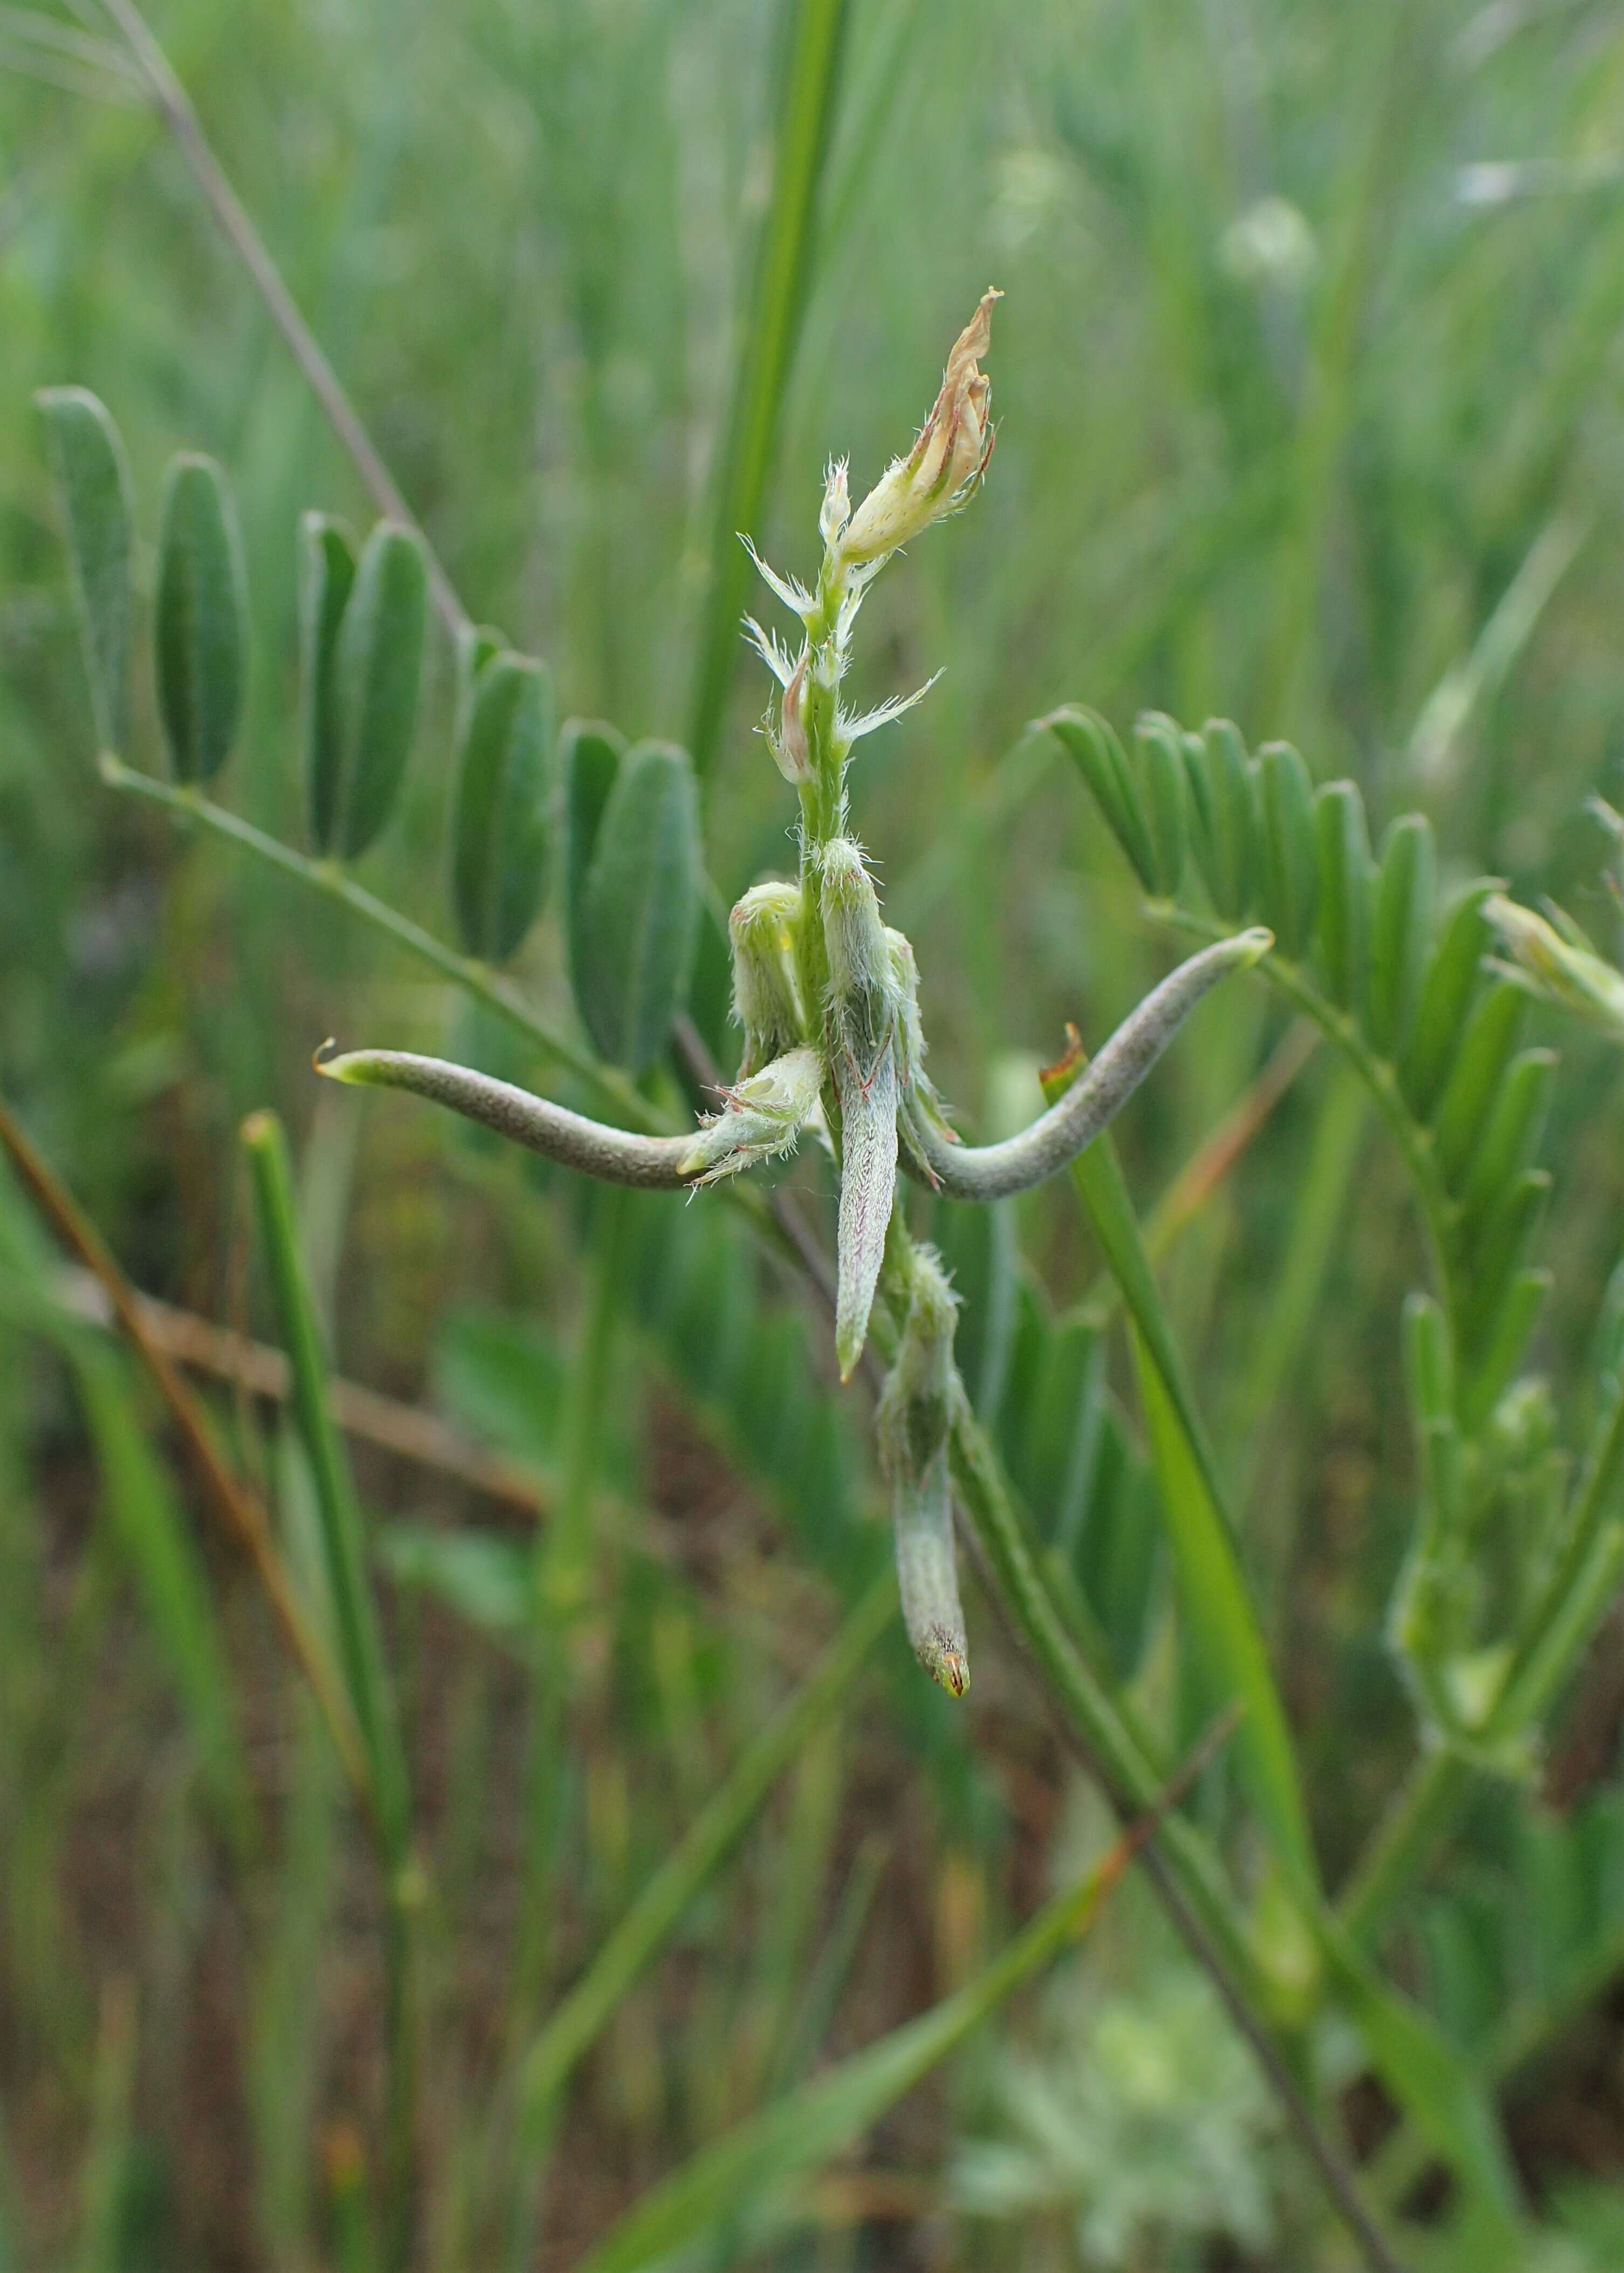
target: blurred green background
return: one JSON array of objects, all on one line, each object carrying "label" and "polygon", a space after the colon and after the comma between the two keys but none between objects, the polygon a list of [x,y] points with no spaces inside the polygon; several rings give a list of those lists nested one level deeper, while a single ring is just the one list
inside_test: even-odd
[{"label": "blurred green background", "polygon": [[[1167,964],[1086,799],[1029,719],[1082,699],[1122,722],[1146,705],[1289,738],[1364,789],[1373,822],[1425,810],[1447,869],[1554,893],[1612,942],[1590,792],[1617,796],[1624,761],[1624,12],[1598,0],[849,0],[808,294],[755,535],[778,566],[813,567],[826,458],[848,452],[861,491],[922,417],[948,344],[989,281],[1005,294],[989,359],[998,445],[975,506],[876,589],[854,694],[865,702],[946,667],[920,709],[862,746],[855,823],[914,941],[935,1072],[974,1127],[1001,1129],[1034,1105],[1067,1018],[1099,1038]],[[402,963],[340,911],[101,790],[66,567],[30,394],[82,382],[106,400],[128,443],[149,537],[162,464],[181,446],[229,468],[243,512],[255,634],[250,729],[227,798],[278,834],[300,836],[293,763],[295,526],[317,504],[365,526],[372,514],[173,143],[130,88],[75,48],[78,14],[0,11],[0,1082],[140,1287],[184,1311],[263,1332],[237,1123],[263,1105],[291,1129],[339,1371],[456,1425],[450,1472],[358,1438],[359,1476],[377,1528],[419,1784],[430,1892],[423,1998],[422,2262],[505,2263],[492,2238],[492,2104],[525,2015],[572,1976],[884,1554],[877,1497],[823,1335],[719,1210],[637,1208],[615,1260],[613,1394],[597,1482],[595,1598],[574,1669],[564,1763],[538,1824],[515,1578],[555,1478],[605,1237],[581,1191],[430,1114],[316,1091],[310,1051],[325,1036],[451,1048],[523,1077],[512,1040]],[[227,169],[471,612],[545,658],[565,710],[688,741],[718,549],[718,458],[775,159],[772,119],[791,10],[758,0],[166,0],[152,19]],[[194,1725],[133,1577],[116,1461],[38,1305],[68,1297],[14,1196],[0,1274],[0,2267],[365,2266],[362,2162],[380,2089],[366,1876],[322,1743],[280,1666],[248,1580],[207,1546],[244,1772],[266,1810],[252,1864],[239,1868],[211,1818]],[[560,2166],[531,2261],[567,2265],[645,2184],[764,2096],[962,1983],[1101,1834],[1101,1818],[990,1621],[972,1604],[977,1684],[961,1709],[929,1689],[890,1633],[688,1920],[673,1951],[623,2002],[569,2102]],[[1334,1883],[1402,1773],[1410,1715],[1380,1633],[1409,1524],[1395,1322],[1420,1247],[1398,1165],[1320,1053],[1202,1211],[1165,1276],[1244,1521]],[[771,2262],[1191,2269],[1340,2265],[1311,2189],[1211,1995],[1138,1894],[810,2195]],[[1404,1976],[1466,2040],[1576,1933],[1568,1848],[1613,1834],[1623,1722],[1615,1621],[1554,1746],[1530,1815],[1489,1792],[1462,1834],[1453,1891],[1412,1902],[1395,1946]],[[1624,2015],[1607,1982],[1507,2101],[1554,2269],[1624,2261]],[[1559,1171],[1544,1362],[1572,1375],[1615,1257],[1623,1197],[1615,1054],[1567,1036],[1550,1148]],[[1021,1334],[1041,1335],[1091,1286],[1096,1264],[1064,1189],[1000,1212],[990,1232],[942,1213],[968,1296],[963,1347],[981,1409],[996,1417]],[[1284,1024],[1260,988],[1204,1012],[1128,1115],[1122,1144],[1147,1207],[1259,1070]],[[791,814],[754,731],[765,677],[741,647],[703,786],[710,871],[724,900],[786,870]],[[434,929],[443,926],[452,669],[442,639],[402,822],[363,880]],[[1132,1447],[1092,1576],[1132,1604],[1139,1677],[1156,1695],[1177,1690]],[[221,1405],[244,1460],[297,1503],[269,1407]],[[561,1022],[570,1017],[555,926],[538,931],[521,970]],[[1362,2152],[1391,2120],[1368,2086],[1343,2112]],[[1601,1924],[1624,1909],[1624,1875],[1605,1881]]]}]

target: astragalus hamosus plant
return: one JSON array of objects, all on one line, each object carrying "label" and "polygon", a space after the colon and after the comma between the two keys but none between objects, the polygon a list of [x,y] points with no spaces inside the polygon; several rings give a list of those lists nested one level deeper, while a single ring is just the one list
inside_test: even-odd
[{"label": "astragalus hamosus plant", "polygon": [[839,1172],[836,1349],[842,1379],[849,1379],[863,1354],[877,1295],[895,1326],[893,1352],[876,1410],[878,1452],[891,1494],[902,1604],[912,1644],[926,1670],[956,1696],[968,1686],[968,1660],[954,1563],[947,1451],[951,1424],[966,1397],[953,1359],[954,1296],[936,1255],[909,1236],[897,1196],[898,1164],[926,1185],[965,1201],[989,1202],[1028,1189],[1056,1174],[1099,1133],[1145,1076],[1187,1012],[1216,981],[1267,951],[1271,934],[1254,928],[1187,959],[1136,1009],[1061,1099],[1016,1137],[985,1148],[963,1145],[929,1076],[916,958],[906,937],[885,924],[864,848],[851,831],[846,780],[859,742],[922,699],[927,687],[853,714],[841,694],[862,602],[876,577],[906,544],[968,504],[985,476],[994,446],[985,356],[996,292],[989,291],[951,349],[939,394],[914,442],[853,510],[845,461],[830,467],[818,521],[823,557],[809,586],[756,561],[765,581],[799,628],[788,645],[751,619],[747,631],[778,686],[763,731],[775,761],[801,801],[797,879],[759,882],[739,900],[730,920],[735,1017],[744,1037],[739,1072],[717,1115],[686,1135],[653,1136],[589,1119],[465,1066],[406,1053],[365,1049],[323,1058],[320,1071],[342,1082],[401,1088],[445,1105],[557,1161],[606,1182],[673,1190],[703,1187],[791,1153],[808,1129],[826,1146]]}]

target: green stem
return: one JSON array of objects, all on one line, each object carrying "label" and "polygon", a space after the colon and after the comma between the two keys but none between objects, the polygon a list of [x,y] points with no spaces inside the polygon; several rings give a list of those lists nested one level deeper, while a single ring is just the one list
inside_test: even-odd
[{"label": "green stem", "polygon": [[1440,1746],[1425,1752],[1397,1796],[1337,1904],[1339,1922],[1355,1943],[1367,1949],[1374,1946],[1395,1908],[1420,1873],[1459,1808],[1474,1779],[1474,1764],[1457,1752]]},{"label": "green stem", "polygon": [[620,1117],[624,1125],[651,1130],[660,1128],[658,1115],[631,1083],[550,1025],[509,985],[481,963],[462,955],[361,887],[335,863],[313,860],[188,787],[177,786],[137,770],[110,753],[102,753],[99,763],[103,780],[115,790],[138,796],[204,827],[305,887],[343,906],[489,1008],[521,1032],[550,1061],[570,1072],[588,1086],[603,1106]]},{"label": "green stem", "polygon": [[[962,1509],[996,1577],[1006,1607],[1060,1707],[1081,1738],[1116,1801],[1131,1811],[1150,1805],[1157,1789],[1157,1773],[1130,1729],[1116,1700],[1083,1661],[1054,1607],[989,1445],[974,1421],[963,1413],[955,1420],[950,1448],[954,1481]],[[1177,1814],[1165,1822],[1159,1839],[1179,1889],[1255,2009],[1267,2009],[1268,1998],[1253,1955],[1236,1922],[1236,1905],[1207,1839]]]},{"label": "green stem", "polygon": [[862,1662],[895,1614],[896,1584],[889,1572],[870,1585],[808,1682],[746,1750],[616,1925],[590,1963],[552,2014],[525,2055],[519,2082],[520,2127],[523,2143],[532,2149],[570,2074],[705,1885],[743,1835],[772,1784],[808,1739],[840,1707]]},{"label": "green stem", "polygon": [[417,2052],[415,1996],[415,1937],[411,1913],[415,1898],[402,1874],[396,1874],[388,1893],[384,1933],[386,1979],[385,2023],[387,2067],[384,2149],[385,2203],[385,2264],[390,2273],[403,2273],[411,2262],[416,2220],[416,2154]]},{"label": "green stem", "polygon": [[721,474],[690,739],[695,769],[703,775],[715,754],[740,644],[738,627],[751,572],[737,535],[760,526],[779,416],[809,281],[816,210],[834,115],[848,0],[795,0],[790,16],[776,134],[777,154],[771,200],[762,232],[748,326],[739,363]]}]

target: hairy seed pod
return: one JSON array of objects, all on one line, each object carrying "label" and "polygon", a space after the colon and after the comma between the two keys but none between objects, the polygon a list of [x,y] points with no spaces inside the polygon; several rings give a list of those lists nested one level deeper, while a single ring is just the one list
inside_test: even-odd
[{"label": "hairy seed pod", "polygon": [[947,1451],[956,1399],[962,1395],[952,1360],[957,1303],[936,1255],[920,1247],[909,1257],[910,1303],[897,1354],[876,1410],[877,1442],[882,1467],[891,1485],[898,1582],[906,1627],[921,1667],[955,1698],[965,1694],[969,1681],[967,1650],[957,1580]]},{"label": "hairy seed pod", "polygon": [[873,886],[858,846],[839,837],[824,844],[818,854],[824,940],[830,975],[828,1002],[830,1065],[841,1113],[841,1188],[838,1227],[837,1354],[842,1380],[848,1379],[862,1351],[894,1197],[898,1152],[898,1039],[902,1004],[891,949]]}]

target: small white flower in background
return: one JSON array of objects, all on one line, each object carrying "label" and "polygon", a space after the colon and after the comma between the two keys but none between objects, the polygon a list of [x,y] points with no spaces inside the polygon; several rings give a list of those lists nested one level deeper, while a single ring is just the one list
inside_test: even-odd
[{"label": "small white flower in background", "polygon": [[1299,290],[1312,280],[1319,265],[1319,246],[1313,229],[1300,208],[1282,196],[1267,195],[1257,200],[1229,224],[1220,239],[1220,257],[1228,273],[1248,284],[1269,283],[1289,290]]},{"label": "small white flower in background", "polygon": [[959,509],[979,485],[993,448],[994,432],[989,417],[989,382],[979,364],[990,345],[991,309],[1002,293],[990,288],[951,350],[936,401],[908,456],[893,462],[846,523],[838,539],[838,560],[846,568],[877,565],[936,521]]}]

